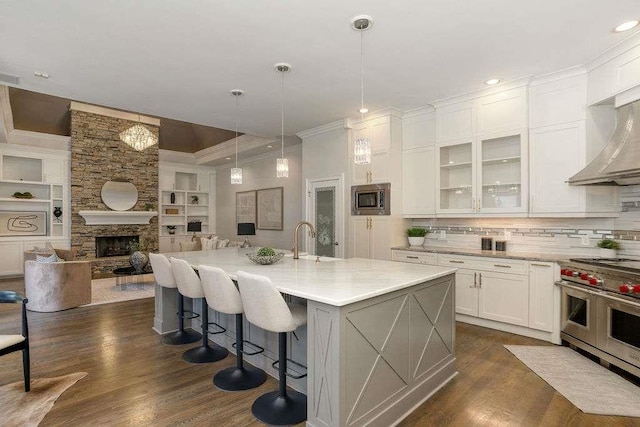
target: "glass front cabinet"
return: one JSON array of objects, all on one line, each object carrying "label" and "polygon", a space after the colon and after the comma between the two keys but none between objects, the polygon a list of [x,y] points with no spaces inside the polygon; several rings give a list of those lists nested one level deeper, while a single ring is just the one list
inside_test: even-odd
[{"label": "glass front cabinet", "polygon": [[444,215],[450,214],[454,215],[465,214],[475,215],[496,214],[527,214],[527,203],[528,160],[526,156],[528,149],[527,132],[516,133],[512,131],[438,144],[437,199],[437,214]]}]

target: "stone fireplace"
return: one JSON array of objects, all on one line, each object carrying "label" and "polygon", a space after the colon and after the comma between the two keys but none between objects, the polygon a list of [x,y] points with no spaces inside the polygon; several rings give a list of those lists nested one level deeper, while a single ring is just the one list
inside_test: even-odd
[{"label": "stone fireplace", "polygon": [[[93,277],[98,277],[111,273],[114,268],[130,266],[128,252],[117,255],[98,257],[97,238],[120,236],[137,236],[141,243],[150,251],[158,251],[158,217],[152,218],[149,224],[120,224],[88,225],[78,212],[82,210],[95,210],[106,211],[110,210],[101,200],[101,189],[105,182],[112,180],[127,181],[134,184],[138,193],[138,201],[131,211],[158,210],[158,146],[154,145],[142,151],[137,151],[120,141],[119,133],[138,123],[132,121],[95,113],[91,111],[109,110],[81,104],[76,110],[72,103],[71,120],[71,245],[76,252],[77,260],[91,260]],[[143,125],[158,136],[160,127],[144,123]]]},{"label": "stone fireplace", "polygon": [[95,238],[96,254],[96,258],[119,256],[126,256],[130,254],[129,247],[130,244],[139,243],[139,236],[100,236]]}]

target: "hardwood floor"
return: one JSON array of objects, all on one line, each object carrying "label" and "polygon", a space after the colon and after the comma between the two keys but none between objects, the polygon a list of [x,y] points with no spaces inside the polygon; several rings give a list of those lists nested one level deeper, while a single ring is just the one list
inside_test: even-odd
[{"label": "hardwood floor", "polygon": [[[212,383],[212,377],[218,370],[233,365],[233,356],[214,364],[194,365],[183,362],[180,355],[190,346],[167,346],[160,344],[158,335],[151,329],[154,311],[153,299],[146,299],[76,309],[55,313],[29,313],[33,377],[52,377],[80,371],[90,374],[60,396],[41,426],[132,425],[154,425],[243,426],[260,424],[251,416],[250,407],[256,397],[277,387],[276,381],[270,377],[266,384],[250,392],[228,393],[217,390]],[[402,422],[401,426],[503,426],[639,426],[638,419],[589,415],[581,412],[503,348],[503,344],[525,344],[544,345],[540,341],[459,323],[456,336],[458,376]],[[22,380],[20,352],[0,357],[0,385]],[[4,304],[0,306],[0,333],[15,333],[19,328],[19,310]],[[0,289],[23,290],[22,280],[0,281]]]}]

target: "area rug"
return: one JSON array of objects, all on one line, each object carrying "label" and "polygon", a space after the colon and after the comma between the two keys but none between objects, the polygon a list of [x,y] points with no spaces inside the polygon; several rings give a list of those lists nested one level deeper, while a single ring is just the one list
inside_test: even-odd
[{"label": "area rug", "polygon": [[592,414],[636,417],[640,417],[640,388],[568,347],[552,346],[528,346],[506,345],[504,347],[520,360],[545,381],[583,412]]},{"label": "area rug", "polygon": [[1,425],[12,426],[37,426],[51,409],[60,395],[79,380],[87,376],[87,372],[79,372],[64,376],[52,378],[34,379],[31,380],[31,391],[27,393],[24,390],[24,382],[20,381],[0,387],[0,408],[2,408],[2,416]]},{"label": "area rug", "polygon": [[151,274],[150,274],[143,277],[144,282],[136,283],[129,283],[124,290],[119,286],[116,285],[116,278],[112,278],[96,279],[92,280],[92,297],[90,305],[94,305],[154,297],[156,284]]}]

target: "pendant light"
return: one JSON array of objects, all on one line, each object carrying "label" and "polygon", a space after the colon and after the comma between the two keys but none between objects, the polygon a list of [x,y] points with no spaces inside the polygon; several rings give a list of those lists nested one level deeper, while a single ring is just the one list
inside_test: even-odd
[{"label": "pendant light", "polygon": [[235,167],[231,169],[230,176],[231,184],[242,184],[243,180],[243,176],[242,169],[238,167],[238,126],[239,104],[239,97],[243,95],[244,91],[240,89],[234,89],[229,92],[235,97],[236,110],[235,119]]},{"label": "pendant light", "polygon": [[290,71],[291,65],[287,63],[278,63],[273,66],[277,71],[281,73],[282,78],[281,83],[281,158],[277,158],[276,173],[277,178],[288,178],[289,174],[288,159],[284,157],[284,108],[285,104],[284,89],[284,77],[286,72]]},{"label": "pendant light", "polygon": [[[373,23],[373,19],[367,15],[359,15],[351,19],[351,27],[355,30],[360,32],[361,77],[360,81],[361,85],[361,100],[359,112],[361,113],[361,122],[364,122],[364,114],[368,112],[368,110],[364,105],[364,60],[363,37],[364,32],[372,27]],[[354,161],[356,165],[371,164],[371,142],[369,138],[365,136],[358,137],[354,144]]]},{"label": "pendant light", "polygon": [[119,134],[120,140],[124,142],[137,151],[142,151],[149,147],[158,143],[158,137],[141,124],[141,119],[139,114],[138,117],[138,123],[130,128],[124,131]]}]

